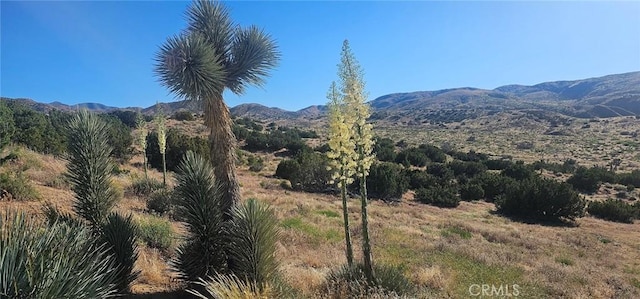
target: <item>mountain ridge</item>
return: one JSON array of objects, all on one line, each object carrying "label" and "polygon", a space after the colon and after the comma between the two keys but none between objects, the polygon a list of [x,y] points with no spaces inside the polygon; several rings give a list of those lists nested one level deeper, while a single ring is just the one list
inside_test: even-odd
[{"label": "mountain ridge", "polygon": [[[463,114],[471,117],[478,112],[531,109],[543,109],[569,116],[583,118],[640,115],[640,71],[576,80],[569,80],[545,82],[533,85],[524,85],[514,84],[501,86],[491,90],[471,87],[450,88],[441,90],[405,92],[388,94],[369,101],[373,111],[378,120],[391,120],[409,117],[418,122],[445,111],[452,111],[456,114]],[[185,100],[158,104],[145,108],[132,107],[124,108],[113,107],[97,103],[84,103],[73,105],[68,105],[58,102],[40,103],[30,99],[19,98],[14,100],[19,100],[39,110],[46,111],[53,109],[66,110],[86,109],[98,112],[108,112],[116,110],[138,110],[145,114],[153,114],[160,108],[164,113],[171,114],[179,110],[188,110],[198,113],[202,112],[196,103]],[[229,108],[233,116],[248,117],[264,120],[285,119],[315,119],[323,117],[327,110],[326,105],[314,105],[295,111],[289,111],[276,107],[269,107],[256,103],[246,103]],[[411,114],[418,115],[413,118]]]}]

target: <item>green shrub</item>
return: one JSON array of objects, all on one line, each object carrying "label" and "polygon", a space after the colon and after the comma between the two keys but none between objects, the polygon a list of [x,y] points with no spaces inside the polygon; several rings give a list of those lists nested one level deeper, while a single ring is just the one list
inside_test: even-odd
[{"label": "green shrub", "polygon": [[481,185],[477,184],[470,183],[463,185],[462,185],[460,189],[460,196],[461,200],[466,201],[470,201],[483,199],[485,195],[484,190]]},{"label": "green shrub", "polygon": [[379,163],[373,164],[370,169],[369,174],[366,180],[368,193],[370,197],[386,200],[393,199],[399,199],[408,190],[409,184],[408,178],[405,175],[403,167],[397,164],[388,162]]},{"label": "green shrub", "polygon": [[483,189],[484,197],[487,202],[494,202],[498,196],[504,195],[509,185],[515,183],[515,180],[509,177],[506,177],[498,174],[486,172],[470,180],[469,184],[475,184],[479,185]]},{"label": "green shrub", "polygon": [[598,190],[601,183],[605,182],[614,183],[616,180],[615,173],[609,171],[605,168],[601,167],[593,167],[591,168],[579,167],[576,171],[574,175],[567,180],[567,183],[571,184],[575,189],[587,193],[592,193]]},{"label": "green shrub", "polygon": [[295,158],[300,167],[298,172],[290,180],[293,190],[302,190],[308,192],[327,192],[331,187],[329,183],[331,179],[331,173],[328,168],[329,164],[329,160],[325,154],[314,152],[302,152]]},{"label": "green shrub", "polygon": [[630,173],[621,173],[616,175],[617,177],[617,181],[621,184],[623,184],[634,188],[630,188],[633,190],[635,187],[640,187],[640,170],[635,170]]},{"label": "green shrub", "polygon": [[14,173],[10,172],[4,172],[0,174],[0,191],[5,190],[10,193],[14,200],[21,201],[32,200],[36,200],[40,198],[40,195],[35,189],[28,178],[21,172]]},{"label": "green shrub", "polygon": [[532,177],[536,175],[531,167],[526,165],[522,161],[518,161],[518,162],[510,165],[500,173],[504,176],[512,178],[519,181],[527,179]]},{"label": "green shrub", "polygon": [[180,121],[191,121],[195,120],[195,119],[192,112],[184,110],[180,110],[180,111],[175,112],[172,117],[174,119]]},{"label": "green shrub", "polygon": [[479,162],[452,161],[453,162],[448,163],[448,167],[452,170],[455,176],[465,176],[471,178],[480,174],[484,173],[487,169],[485,165]]},{"label": "green shrub", "polygon": [[436,206],[441,207],[453,208],[458,206],[460,200],[456,194],[455,189],[449,186],[436,185],[431,187],[427,188],[418,189],[415,194],[415,199],[422,203]]},{"label": "green shrub", "polygon": [[170,222],[162,217],[152,216],[145,216],[137,221],[138,223],[138,233],[142,241],[146,243],[148,247],[159,249],[166,253],[170,252],[173,247],[175,237],[173,229]]},{"label": "green shrub", "polygon": [[0,217],[0,275],[0,298],[106,298],[116,295],[116,274],[107,250],[104,246],[96,246],[93,237],[93,232],[81,225],[74,225],[64,222],[56,222],[46,228],[42,227],[33,219],[26,216],[22,213],[8,213]]},{"label": "green shrub", "polygon": [[16,129],[13,117],[13,113],[7,106],[4,101],[5,100],[0,100],[0,119],[2,119],[2,124],[0,124],[0,153],[2,149],[10,143],[14,133]]},{"label": "green shrub", "polygon": [[139,179],[134,179],[134,180],[129,188],[132,193],[138,196],[147,196],[155,192],[155,191],[160,190],[164,188],[162,182],[153,178],[141,178]]},{"label": "green shrub", "polygon": [[[628,223],[632,223],[634,218],[638,218],[638,207],[635,207],[620,200],[612,199],[607,199],[606,201],[600,202],[593,202],[589,203],[587,211],[591,215],[595,217],[603,219],[617,222]],[[637,203],[635,206],[639,206]]]},{"label": "green shrub", "polygon": [[395,161],[406,166],[410,166],[422,167],[427,165],[430,160],[428,156],[424,152],[419,149],[415,148],[409,148],[399,152],[396,156]]},{"label": "green shrub", "polygon": [[373,151],[379,161],[392,162],[396,159],[395,147],[394,143],[391,139],[387,138],[381,138],[376,136]]},{"label": "green shrub", "polygon": [[570,185],[565,183],[561,183],[551,179],[546,179],[535,177],[510,185],[507,190],[504,197],[496,201],[497,211],[505,215],[528,219],[548,221],[555,221],[563,219],[568,219],[572,220],[583,216],[586,203],[585,199],[572,189]]},{"label": "green shrub", "polygon": [[[166,169],[169,171],[176,171],[180,162],[188,151],[193,151],[206,160],[210,160],[210,149],[208,139],[202,138],[197,136],[192,137],[182,134],[177,128],[169,128],[166,133],[166,150],[165,154],[166,162]],[[147,148],[146,155],[150,166],[161,171],[163,170],[162,155],[160,152],[158,144],[158,136],[157,132],[150,132],[147,136]]]},{"label": "green shrub", "polygon": [[300,171],[300,167],[299,163],[295,160],[287,159],[283,159],[278,165],[275,173],[275,177],[287,180],[291,180],[298,175],[299,171]]},{"label": "green shrub", "polygon": [[262,158],[253,155],[249,155],[249,158],[248,156],[247,161],[249,166],[249,170],[255,172],[260,172],[264,167],[264,162]]},{"label": "green shrub", "polygon": [[364,271],[364,265],[359,263],[351,267],[343,266],[328,273],[325,282],[325,289],[332,297],[343,298],[366,298],[373,295],[384,295],[391,297],[401,295],[411,295],[415,292],[415,287],[405,276],[401,267],[378,264],[374,264],[375,281],[367,281]]},{"label": "green shrub", "polygon": [[418,170],[414,170],[409,172],[408,177],[409,175],[409,189],[416,190],[422,188],[427,188],[431,186],[438,184],[438,179],[434,176],[424,171]]},{"label": "green shrub", "polygon": [[173,192],[169,190],[165,189],[159,189],[154,191],[147,200],[146,206],[148,211],[162,215],[171,211],[173,207]]},{"label": "green shrub", "polygon": [[439,178],[440,183],[447,183],[454,179],[454,175],[453,171],[444,164],[440,163],[432,163],[434,164],[429,164],[427,167],[426,172]]}]

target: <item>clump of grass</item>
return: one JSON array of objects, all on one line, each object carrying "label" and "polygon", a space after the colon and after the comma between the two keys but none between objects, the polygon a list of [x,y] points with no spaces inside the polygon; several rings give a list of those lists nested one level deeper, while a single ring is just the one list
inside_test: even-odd
[{"label": "clump of grass", "polygon": [[166,253],[170,252],[173,248],[175,238],[173,229],[169,221],[161,217],[151,215],[143,217],[138,220],[138,232],[139,236],[147,245],[149,247],[158,249]]},{"label": "clump of grass", "polygon": [[158,180],[151,178],[142,178],[140,179],[134,179],[129,189],[132,193],[138,196],[147,196],[157,190],[164,188],[163,183]]},{"label": "clump of grass", "polygon": [[321,230],[316,226],[309,223],[306,223],[299,217],[284,219],[280,224],[281,227],[288,229],[292,229],[300,232],[304,234],[310,238],[312,243],[317,244],[328,241],[331,242],[337,242],[343,239],[343,235],[335,229]]},{"label": "clump of grass", "polygon": [[452,226],[446,228],[441,231],[441,235],[444,237],[449,237],[453,235],[457,235],[461,237],[463,239],[471,239],[472,235],[471,232],[468,231],[461,227],[457,226]]},{"label": "clump of grass", "polygon": [[325,216],[329,218],[336,218],[341,216],[336,212],[331,210],[321,210],[316,212],[319,214]]},{"label": "clump of grass", "polygon": [[567,257],[558,257],[554,260],[557,262],[566,266],[572,266],[574,263],[574,261]]},{"label": "clump of grass", "polygon": [[364,271],[364,266],[361,264],[357,264],[351,267],[345,265],[330,272],[327,276],[324,288],[328,296],[334,298],[368,298],[372,296],[376,297],[383,294],[385,298],[414,294],[415,288],[409,279],[405,277],[402,267],[379,264],[374,265],[375,280],[371,281],[367,280]]},{"label": "clump of grass", "polygon": [[40,195],[35,189],[27,177],[21,172],[4,172],[0,174],[0,190],[5,190],[10,193],[14,200],[20,201],[35,200],[40,199]]},{"label": "clump of grass", "polygon": [[173,192],[169,190],[165,189],[160,189],[153,192],[147,201],[146,207],[149,212],[158,213],[156,214],[163,215],[166,213],[170,212],[173,206]]}]

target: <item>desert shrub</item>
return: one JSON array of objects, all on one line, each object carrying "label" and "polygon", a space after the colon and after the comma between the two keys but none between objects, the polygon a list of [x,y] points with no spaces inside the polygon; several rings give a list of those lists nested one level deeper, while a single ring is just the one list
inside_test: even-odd
[{"label": "desert shrub", "polygon": [[563,219],[568,219],[572,220],[583,216],[586,203],[585,199],[572,189],[569,184],[555,181],[556,180],[533,177],[517,183],[511,184],[507,189],[505,196],[496,201],[497,211],[505,215],[536,220],[551,221],[555,221]]},{"label": "desert shrub", "polygon": [[184,222],[189,233],[182,244],[177,250],[178,255],[175,264],[182,277],[190,282],[217,272],[222,272],[226,270],[225,236],[221,206],[222,194],[216,181],[212,167],[206,160],[192,152],[187,152],[178,169],[176,176],[177,185],[175,191],[176,216],[180,221]]},{"label": "desert shrub", "polygon": [[116,295],[117,291],[115,287],[116,277],[108,252],[104,246],[96,246],[93,237],[93,232],[82,225],[56,222],[45,229],[33,219],[26,216],[22,213],[6,213],[0,219],[0,278],[0,298],[106,298]]},{"label": "desert shrub", "polygon": [[366,177],[367,189],[370,197],[384,200],[401,198],[404,193],[408,190],[409,184],[408,178],[405,176],[405,172],[403,167],[395,163],[385,162],[373,164],[371,167],[367,179]]},{"label": "desert shrub", "polygon": [[264,162],[262,158],[253,155],[249,155],[247,159],[247,162],[249,166],[249,170],[255,172],[260,172],[264,167]]},{"label": "desert shrub", "polygon": [[474,184],[468,183],[466,184],[461,186],[460,189],[460,196],[461,200],[466,201],[470,201],[483,199],[485,195],[484,190],[481,185],[477,184]]},{"label": "desert shrub", "polygon": [[283,159],[278,165],[275,174],[276,177],[283,179],[290,180],[298,175],[299,170],[300,172],[300,167],[299,163],[295,160],[287,159]]},{"label": "desert shrub", "polygon": [[637,208],[620,200],[614,199],[607,199],[606,201],[600,202],[593,202],[589,203],[587,211],[592,216],[603,219],[617,222],[628,223],[632,223],[634,218],[638,218],[637,212]]},{"label": "desert shrub", "polygon": [[617,177],[617,181],[621,184],[622,184],[633,187],[640,187],[640,170],[635,170],[630,173],[621,173],[616,175]]},{"label": "desert shrub", "polygon": [[509,166],[514,163],[508,160],[500,159],[488,159],[481,162],[486,165],[489,170],[503,170],[509,167]]},{"label": "desert shrub", "polygon": [[396,157],[395,148],[394,142],[388,138],[381,138],[376,136],[373,151],[379,161],[383,161],[390,162],[395,161]]},{"label": "desert shrub", "polygon": [[[209,160],[210,154],[209,142],[207,139],[195,136],[196,137],[190,137],[183,134],[178,130],[174,128],[169,128],[166,133],[166,150],[165,154],[166,162],[166,167],[168,171],[176,171],[177,168],[180,162],[188,151],[193,151],[206,160]],[[161,171],[163,170],[162,159],[158,144],[158,136],[156,132],[150,132],[147,136],[147,148],[146,153],[149,165]]]},{"label": "desert shrub", "polygon": [[107,142],[112,149],[111,156],[117,159],[126,161],[132,156],[133,152],[132,144],[133,144],[132,128],[126,125],[115,116],[103,114],[98,116],[106,123],[105,127],[107,136]]},{"label": "desert shrub", "polygon": [[2,172],[0,175],[0,191],[5,190],[11,195],[13,199],[18,201],[35,200],[40,198],[40,195],[37,191],[33,186],[29,179],[21,172]]},{"label": "desert shrub", "polygon": [[593,167],[591,168],[579,167],[576,171],[574,175],[570,177],[566,182],[570,184],[577,190],[587,193],[592,193],[598,190],[601,183],[605,182],[609,182],[611,183],[615,182],[615,174],[602,167]]},{"label": "desert shrub", "polygon": [[363,264],[359,263],[351,267],[345,265],[328,273],[325,282],[324,287],[327,292],[335,297],[350,298],[366,298],[375,295],[397,296],[400,295],[412,295],[416,289],[406,276],[405,276],[401,267],[378,264],[374,264],[375,281],[368,281],[365,276]]},{"label": "desert shrub", "polygon": [[415,148],[409,148],[399,152],[396,156],[395,161],[406,166],[412,166],[421,167],[425,166],[430,160],[424,152],[419,149]]},{"label": "desert shrub", "polygon": [[567,159],[563,164],[546,162],[547,161],[541,160],[537,161],[532,164],[533,169],[537,170],[544,169],[551,171],[555,173],[573,173],[576,168],[576,161],[571,159]]},{"label": "desert shrub", "polygon": [[159,249],[166,253],[170,251],[173,247],[175,237],[173,229],[170,222],[165,218],[154,216],[146,216],[137,220],[138,226],[138,233],[142,241],[146,243],[148,247]]},{"label": "desert shrub", "polygon": [[136,111],[126,110],[117,110],[113,111],[108,113],[108,114],[115,117],[121,122],[130,128],[136,128],[136,124],[138,116],[138,114]]},{"label": "desert shrub", "polygon": [[502,170],[501,174],[508,177],[512,178],[516,180],[524,180],[532,177],[536,175],[533,169],[526,165],[521,161],[509,165],[506,169]]},{"label": "desert shrub", "polygon": [[162,215],[171,211],[173,207],[173,193],[171,190],[163,189],[158,189],[152,193],[147,200],[146,207],[148,211]]},{"label": "desert shrub", "polygon": [[426,188],[438,184],[438,179],[434,176],[424,171],[418,170],[413,170],[408,173],[409,181],[409,189],[416,190],[422,188]]},{"label": "desert shrub", "polygon": [[12,112],[7,106],[3,100],[0,100],[0,119],[2,119],[2,123],[0,126],[0,152],[6,146],[10,143],[16,130]]},{"label": "desert shrub", "polygon": [[422,144],[418,147],[418,151],[419,150],[427,156],[430,161],[440,163],[444,163],[446,160],[446,155],[444,151],[437,147],[432,145]]},{"label": "desert shrub", "polygon": [[331,179],[331,173],[328,169],[329,163],[328,159],[325,154],[313,152],[302,152],[295,158],[300,167],[298,172],[290,180],[293,190],[301,190],[309,192],[326,192],[330,187],[329,182]]},{"label": "desert shrub", "polygon": [[447,183],[451,181],[454,177],[454,174],[452,170],[448,168],[445,164],[439,163],[432,163],[434,164],[429,164],[427,167],[426,172],[438,178],[441,183]]},{"label": "desert shrub", "polygon": [[453,187],[446,185],[436,185],[431,187],[426,188],[418,189],[415,194],[415,199],[422,203],[427,204],[434,205],[434,206],[451,208],[456,207],[459,205],[460,198],[456,195],[456,191]]},{"label": "desert shrub", "polygon": [[180,110],[180,111],[175,112],[171,118],[172,118],[179,121],[191,121],[195,120],[195,119],[192,112],[184,110]]},{"label": "desert shrub", "polygon": [[259,287],[266,285],[275,278],[278,268],[278,262],[276,258],[276,243],[278,239],[278,221],[270,207],[261,203],[254,199],[249,199],[244,203],[233,207],[232,212],[232,218],[228,226],[229,242],[227,243],[230,263],[230,270],[239,277],[254,283]]},{"label": "desert shrub", "polygon": [[487,170],[487,167],[483,164],[479,162],[452,161],[446,165],[453,171],[455,176],[461,176],[463,175],[469,178],[471,178],[484,172]]},{"label": "desert shrub", "polygon": [[509,177],[508,177],[493,173],[486,172],[470,180],[469,184],[476,184],[482,187],[485,199],[489,202],[493,202],[497,197],[504,194],[509,185],[513,184],[515,180]]},{"label": "desert shrub", "polygon": [[134,179],[129,188],[132,193],[138,196],[147,196],[155,192],[155,191],[163,189],[164,185],[159,180],[152,178],[141,178],[137,179]]},{"label": "desert shrub", "polygon": [[482,153],[478,153],[473,150],[471,150],[467,152],[463,152],[452,150],[445,152],[455,159],[463,161],[472,162],[480,162],[484,161],[488,159],[487,155]]}]

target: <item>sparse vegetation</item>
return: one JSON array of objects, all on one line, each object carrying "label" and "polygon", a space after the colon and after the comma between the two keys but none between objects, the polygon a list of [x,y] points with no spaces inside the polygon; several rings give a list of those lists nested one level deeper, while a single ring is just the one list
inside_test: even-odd
[{"label": "sparse vegetation", "polygon": [[590,215],[607,220],[625,223],[633,223],[633,219],[640,219],[638,216],[640,214],[638,209],[640,206],[639,204],[633,205],[628,204],[621,200],[615,199],[607,199],[606,201],[600,202],[591,202],[588,206],[587,210]]}]

